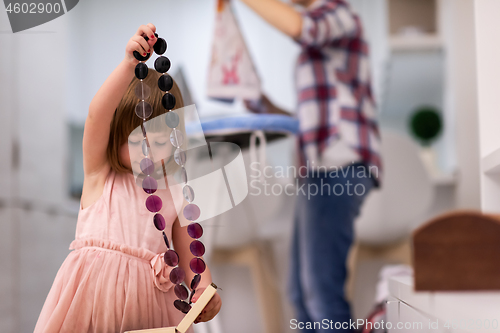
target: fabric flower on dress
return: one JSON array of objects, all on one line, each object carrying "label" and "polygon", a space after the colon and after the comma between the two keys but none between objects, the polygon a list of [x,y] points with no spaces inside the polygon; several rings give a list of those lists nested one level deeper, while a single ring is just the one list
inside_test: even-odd
[{"label": "fabric flower on dress", "polygon": [[169,278],[169,275],[172,268],[166,265],[164,261],[164,253],[160,253],[155,255],[150,262],[152,268],[154,284],[160,291],[167,292],[173,285]]}]

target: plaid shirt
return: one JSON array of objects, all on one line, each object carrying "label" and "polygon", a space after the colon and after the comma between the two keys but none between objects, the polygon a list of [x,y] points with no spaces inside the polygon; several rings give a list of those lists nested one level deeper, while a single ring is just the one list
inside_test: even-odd
[{"label": "plaid shirt", "polygon": [[[372,174],[381,178],[380,138],[376,118],[375,104],[371,89],[368,45],[363,37],[362,26],[359,18],[344,0],[317,0],[303,14],[302,34],[296,40],[303,48],[299,56],[295,75],[298,94],[298,107],[297,114],[300,124],[299,146],[302,165],[306,165],[306,159],[318,166],[317,162],[322,160],[322,154],[328,146],[337,143],[340,139],[358,158],[355,162],[364,162],[369,166],[378,167],[378,172]],[[381,180],[376,179],[377,187]]]}]

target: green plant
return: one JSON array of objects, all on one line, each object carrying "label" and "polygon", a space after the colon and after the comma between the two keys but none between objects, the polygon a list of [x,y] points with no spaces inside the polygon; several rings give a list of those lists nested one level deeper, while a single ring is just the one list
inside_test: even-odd
[{"label": "green plant", "polygon": [[435,108],[429,107],[421,107],[414,112],[410,117],[410,129],[412,134],[422,145],[427,146],[438,137],[441,132],[442,128],[442,122],[441,117],[439,113]]}]

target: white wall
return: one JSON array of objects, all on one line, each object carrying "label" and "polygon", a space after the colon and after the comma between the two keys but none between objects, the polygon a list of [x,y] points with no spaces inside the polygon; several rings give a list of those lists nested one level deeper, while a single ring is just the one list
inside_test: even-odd
[{"label": "white wall", "polygon": [[369,43],[370,57],[370,61],[372,73],[372,81],[374,93],[379,110],[385,106],[385,98],[387,74],[387,68],[389,59],[388,30],[388,23],[387,0],[348,0],[354,9],[359,15],[363,25],[365,37]]},{"label": "white wall", "polygon": [[[207,69],[210,59],[215,8],[215,1],[197,0],[185,0],[147,1],[147,7],[153,11],[140,10],[136,1],[128,0],[124,1],[116,0],[105,1],[87,0],[79,3],[75,9],[68,13],[70,36],[70,63],[69,74],[76,87],[69,92],[70,102],[69,117],[72,122],[83,123],[87,113],[87,107],[96,91],[109,74],[123,58],[125,45],[140,24],[152,23],[156,25],[158,33],[167,40],[169,46],[166,55],[172,60],[172,74],[178,66],[183,66],[186,73],[188,82],[192,88],[198,111],[203,115],[230,110],[242,112],[240,105],[230,106],[210,101],[205,97]],[[298,45],[285,35],[270,26],[240,1],[233,1],[234,9],[263,85],[263,91],[279,106],[294,112],[296,103],[293,73],[295,63],[299,50]],[[382,67],[387,58],[387,42],[385,36],[385,0],[352,0],[353,5],[363,19],[367,36],[377,42],[370,42],[377,95],[382,95],[380,85],[383,79]],[[149,61],[148,65],[152,68],[153,62]],[[120,15],[116,15],[118,7]]]},{"label": "white wall", "polygon": [[[215,2],[203,0],[165,1],[148,1],[146,6],[152,10],[138,10],[141,6],[135,1],[122,1],[117,0],[105,1],[90,0],[81,2],[69,14],[70,46],[70,75],[77,88],[70,90],[70,105],[69,116],[71,121],[83,124],[92,97],[109,74],[124,57],[124,49],[127,42],[141,24],[154,23],[159,34],[167,40],[168,48],[165,55],[170,58],[172,65],[171,73],[175,73],[177,66],[183,66],[200,114],[216,113],[228,109],[238,111],[238,106],[230,107],[224,104],[209,101],[205,96],[208,64],[210,59],[215,8]],[[247,41],[263,83],[263,91],[279,105],[292,111],[296,100],[294,92],[293,70],[298,48],[289,38],[272,28],[240,2],[235,2],[234,9],[241,23],[242,31]],[[148,65],[153,68],[153,61],[149,60]],[[120,15],[116,15],[118,7]]]},{"label": "white wall", "polygon": [[500,195],[500,174],[498,173],[500,145],[500,132],[497,127],[500,122],[500,116],[498,98],[498,89],[500,85],[500,68],[498,61],[500,54],[500,43],[496,42],[500,39],[500,22],[497,17],[500,10],[500,2],[495,0],[475,0],[475,27],[477,71],[479,121],[481,172],[481,206],[483,211],[499,213],[500,209],[499,199]]},{"label": "white wall", "polygon": [[[10,111],[18,109],[16,105],[16,100],[10,97],[15,93],[17,87],[15,83],[16,77],[13,70],[15,62],[15,56],[13,51],[17,48],[14,38],[5,38],[6,34],[0,34],[0,41],[3,45],[0,49],[0,99],[1,103],[0,110],[0,148],[0,188],[0,199],[2,204],[0,210],[0,265],[2,265],[0,272],[0,327],[3,331],[10,332],[14,332],[15,322],[14,312],[12,307],[15,297],[13,290],[14,284],[15,257],[13,240],[14,228],[12,209],[6,207],[8,199],[10,199],[10,193],[13,189],[12,176],[12,150],[13,134],[11,130],[11,125],[14,120],[15,113]],[[0,31],[8,31],[10,28],[8,22],[6,13],[2,12],[0,15]]]}]

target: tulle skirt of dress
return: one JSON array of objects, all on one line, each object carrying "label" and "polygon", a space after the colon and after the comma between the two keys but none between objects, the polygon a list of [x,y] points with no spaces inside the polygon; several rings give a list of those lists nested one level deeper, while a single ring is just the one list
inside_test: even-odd
[{"label": "tulle skirt of dress", "polygon": [[[70,253],[58,271],[35,328],[35,333],[76,332],[115,333],[141,329],[175,326],[181,321],[184,315],[172,305],[177,298],[169,281],[167,272],[154,272],[152,260],[163,261],[161,257],[151,258],[153,253],[144,249],[132,249],[105,241],[95,242],[90,241],[82,242],[75,241],[77,249]],[[166,291],[159,290],[163,287]]]}]

